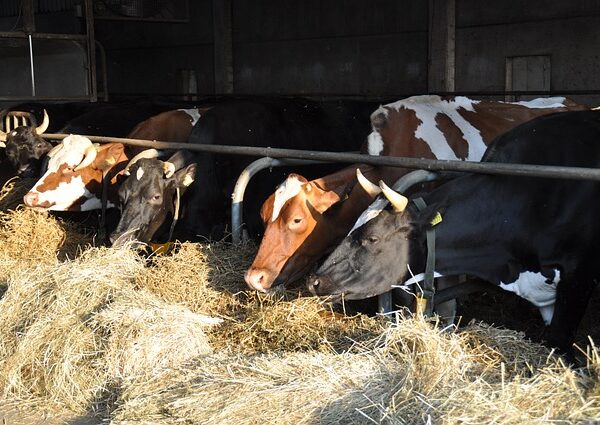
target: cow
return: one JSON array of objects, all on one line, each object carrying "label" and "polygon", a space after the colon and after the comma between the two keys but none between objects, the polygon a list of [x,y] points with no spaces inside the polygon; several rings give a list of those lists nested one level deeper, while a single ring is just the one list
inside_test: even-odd
[{"label": "cow", "polygon": [[44,110],[44,118],[41,124],[33,127],[24,125],[20,125],[8,132],[0,131],[0,146],[3,145],[5,153],[6,160],[12,167],[18,176],[26,178],[37,177],[39,176],[43,159],[48,151],[52,150],[52,145],[41,137],[47,129],[49,125],[49,119],[48,115]]},{"label": "cow", "polygon": [[[52,158],[45,173],[24,198],[25,205],[32,208],[60,211],[87,211],[101,208],[102,190],[102,180],[107,173],[112,174],[109,178],[107,207],[112,208],[118,204],[118,183],[123,177],[123,171],[130,160],[144,150],[140,147],[126,146],[120,143],[109,143],[93,149],[89,146],[95,146],[87,139],[76,138],[78,142],[74,142],[68,138],[51,154]],[[133,138],[179,142],[187,142],[185,134],[191,130],[191,125],[205,109],[189,109],[161,113],[136,125],[127,136]],[[89,159],[96,151],[99,155],[98,160],[81,161],[87,148]],[[72,158],[79,158],[80,163],[75,164],[75,169],[68,161],[76,162]],[[114,163],[105,163],[104,155],[108,155]],[[111,110],[111,114],[121,109]],[[70,172],[64,172],[65,168]]]},{"label": "cow", "polygon": [[145,120],[136,125],[127,137],[132,139],[153,140],[158,140],[179,143],[186,143],[194,126],[198,120],[209,108],[195,108],[191,109],[180,109],[163,112]]},{"label": "cow", "polygon": [[[264,98],[255,100],[236,100],[215,105],[199,119],[191,133],[189,144],[227,145],[314,149],[338,151],[358,150],[369,131],[367,118],[375,105],[367,102],[317,102],[304,99],[277,99]],[[186,198],[182,205],[182,214],[175,230],[176,238],[191,239],[197,236],[218,238],[222,237],[229,210],[231,195],[235,182],[241,172],[254,158],[246,156],[202,154],[194,154],[185,165],[196,164],[194,182],[186,191]],[[155,195],[147,191],[148,186],[157,189],[168,185],[150,183],[150,179],[160,180],[161,161],[154,158],[153,166],[148,160],[142,165],[143,175],[139,178],[132,171],[121,191],[123,214],[117,229],[110,238],[119,245],[132,238],[141,242],[149,242],[151,238],[160,239],[165,235],[153,234],[143,229],[158,229],[167,218],[168,210],[151,202],[147,197]],[[272,172],[259,174],[253,180],[245,197],[244,210],[247,229],[252,238],[261,232],[261,223],[256,219],[260,205],[281,178],[283,170],[276,170]],[[325,170],[331,171],[333,167],[313,166],[312,173],[321,173]],[[159,192],[161,199],[172,202],[171,194]],[[145,171],[151,169],[158,170],[152,173]]]},{"label": "cow", "polygon": [[[261,215],[265,228],[264,235],[253,263],[246,273],[245,279],[250,288],[266,293],[274,286],[291,282],[303,276],[350,231],[357,218],[371,202],[378,188],[370,188],[366,191],[357,183],[356,166],[352,166],[344,171],[309,182],[301,176],[291,175],[263,204]],[[463,97],[445,99],[428,95],[412,97],[380,107],[371,115],[372,130],[368,137],[367,151],[371,155],[378,155],[479,161],[487,145],[497,136],[518,125],[538,116],[560,111],[588,109],[565,98],[547,98],[515,103],[473,100]],[[368,170],[368,177],[375,181],[381,179],[389,185],[409,170],[391,167],[376,167]]]},{"label": "cow", "polygon": [[[443,276],[472,275],[515,293],[538,307],[548,328],[546,338],[549,343],[565,352],[569,352],[577,328],[600,273],[600,264],[597,260],[600,246],[600,226],[596,213],[600,205],[600,182],[468,174],[450,181],[423,195],[425,208],[384,186],[394,209],[385,211],[351,232],[307,281],[310,290],[316,295],[359,299],[383,293],[414,276],[418,281],[425,268],[427,253],[426,232],[435,229],[435,274]],[[499,137],[488,149],[481,161],[600,168],[600,113],[595,111],[576,111],[539,117]]]}]

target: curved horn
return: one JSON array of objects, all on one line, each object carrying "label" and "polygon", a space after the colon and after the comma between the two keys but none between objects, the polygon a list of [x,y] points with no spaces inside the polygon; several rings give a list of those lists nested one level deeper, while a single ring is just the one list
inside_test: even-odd
[{"label": "curved horn", "polygon": [[374,198],[381,192],[381,188],[368,180],[362,173],[358,167],[356,170],[357,179],[362,188],[373,198]]},{"label": "curved horn", "polygon": [[129,175],[130,173],[130,168],[139,160],[143,158],[153,159],[158,157],[159,155],[158,151],[155,149],[148,149],[139,153],[132,158],[127,165],[124,170],[124,175]]},{"label": "curved horn", "polygon": [[163,164],[163,168],[165,176],[165,178],[169,178],[173,176],[176,170],[175,171],[175,166],[173,163],[166,161],[164,161]]},{"label": "curved horn", "polygon": [[84,153],[84,157],[80,164],[75,167],[73,171],[77,171],[87,167],[92,164],[95,159],[97,155],[97,150],[96,146],[92,145],[91,145],[86,148],[86,149]]},{"label": "curved horn", "polygon": [[53,147],[46,155],[47,157],[52,158],[61,148],[62,150],[63,145],[64,144],[60,143],[59,144]]},{"label": "curved horn", "polygon": [[43,121],[35,130],[36,134],[41,135],[48,129],[49,123],[49,117],[46,110],[44,108],[44,116]]},{"label": "curved horn", "polygon": [[402,212],[406,207],[408,203],[408,198],[395,191],[386,185],[383,181],[379,181],[379,186],[385,196],[390,202],[396,212]]},{"label": "curved horn", "polygon": [[5,147],[5,144],[2,142],[6,142],[7,138],[7,133],[0,130],[0,147]]}]

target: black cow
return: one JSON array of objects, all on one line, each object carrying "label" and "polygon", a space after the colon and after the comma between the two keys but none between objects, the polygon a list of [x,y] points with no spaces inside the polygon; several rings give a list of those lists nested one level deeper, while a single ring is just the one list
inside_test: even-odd
[{"label": "black cow", "polygon": [[[237,100],[218,104],[202,115],[192,131],[189,143],[196,144],[255,146],[314,150],[345,151],[358,150],[370,131],[369,116],[376,104],[364,102],[334,102],[320,103],[302,99],[262,99],[257,101]],[[175,236],[188,239],[197,235],[221,237],[226,222],[234,184],[241,171],[256,158],[246,156],[201,154],[195,154],[186,162],[197,164],[195,180],[188,190],[187,197]],[[148,192],[134,187],[146,185],[144,178],[135,179],[133,172],[121,192],[123,204],[123,216],[117,230],[110,239],[124,241],[123,233],[146,243],[152,235],[139,233],[134,229],[159,227],[167,219],[167,210],[158,208],[146,196],[139,199],[131,194]],[[278,169],[271,172],[264,172],[254,178],[246,193],[244,205],[245,221],[250,235],[255,237],[262,231],[262,225],[258,212],[263,201],[267,198],[289,169]],[[327,174],[341,166],[313,166],[305,172],[310,176]],[[153,214],[140,211],[153,209],[157,210]],[[154,167],[159,170],[161,165],[157,162]],[[145,217],[145,222],[140,222],[141,217]]]},{"label": "black cow", "polygon": [[[600,238],[600,222],[597,217],[600,206],[600,186],[598,182],[503,176],[467,175],[449,182],[422,197],[428,206],[420,212],[412,202],[402,212],[402,200],[397,201],[398,211],[385,211],[350,234],[308,281],[309,288],[317,295],[343,295],[348,299],[359,299],[386,292],[393,286],[425,271],[426,254],[425,231],[432,227],[432,220],[439,212],[444,220],[436,225],[436,258],[435,271],[444,276],[467,274],[475,276],[514,292],[538,306],[547,324],[547,341],[564,351],[570,351],[576,329],[581,319],[600,272],[599,252]],[[600,168],[600,112],[582,112],[569,112],[537,118],[499,137],[485,153],[484,161]]]},{"label": "black cow", "polygon": [[36,177],[39,175],[42,161],[44,156],[53,146],[40,136],[48,129],[49,121],[48,115],[44,113],[43,123],[36,127],[24,126],[19,126],[7,133],[0,132],[0,140],[4,140],[5,150],[4,148],[6,160],[20,177]]}]

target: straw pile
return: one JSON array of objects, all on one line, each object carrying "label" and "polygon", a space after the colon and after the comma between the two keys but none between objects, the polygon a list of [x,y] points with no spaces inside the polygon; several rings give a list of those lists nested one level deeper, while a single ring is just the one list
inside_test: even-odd
[{"label": "straw pile", "polygon": [[78,414],[90,414],[114,424],[139,423],[339,424],[358,423],[545,423],[551,420],[590,423],[600,419],[600,352],[594,347],[588,348],[588,366],[577,369],[566,367],[544,347],[529,341],[520,333],[475,322],[460,330],[443,331],[430,321],[412,318],[391,323],[373,317],[341,315],[322,301],[293,290],[269,297],[245,292],[243,274],[252,257],[254,246],[232,246],[225,243],[179,244],[171,255],[144,258],[132,251],[85,247],[78,228],[46,215],[20,209],[0,215],[0,285],[7,287],[0,299],[0,393],[2,397],[67,408]]},{"label": "straw pile", "polygon": [[0,211],[12,210],[18,206],[23,204],[23,197],[33,186],[36,182],[37,179],[31,178],[24,178],[14,177],[7,181],[0,190]]}]

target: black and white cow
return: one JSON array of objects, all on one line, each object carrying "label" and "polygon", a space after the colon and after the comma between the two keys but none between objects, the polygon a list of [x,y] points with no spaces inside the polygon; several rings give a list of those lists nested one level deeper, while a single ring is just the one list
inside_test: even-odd
[{"label": "black and white cow", "polygon": [[[308,281],[309,289],[317,295],[343,296],[347,299],[361,299],[389,291],[392,286],[421,276],[424,271],[426,258],[426,230],[432,227],[432,219],[440,213],[443,221],[436,225],[436,275],[447,276],[466,274],[478,277],[519,295],[539,307],[548,328],[546,338],[551,345],[569,353],[578,326],[600,273],[600,221],[597,216],[600,206],[600,182],[484,175],[466,175],[449,182],[422,197],[428,207],[419,212],[414,203],[394,192],[389,197],[396,209],[384,211],[349,234]],[[600,111],[560,113],[538,118],[520,126],[498,138],[485,153],[483,161],[600,168]]]}]

